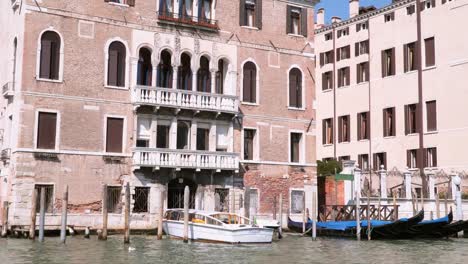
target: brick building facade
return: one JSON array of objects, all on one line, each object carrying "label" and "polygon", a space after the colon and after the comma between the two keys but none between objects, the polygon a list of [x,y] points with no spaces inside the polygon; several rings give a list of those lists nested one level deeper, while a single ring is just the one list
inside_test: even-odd
[{"label": "brick building facade", "polygon": [[1,128],[3,132],[0,201],[9,203],[9,225],[28,225],[33,189],[45,190],[47,195],[48,224],[58,224],[63,189],[69,185],[69,224],[99,228],[103,185],[107,185],[111,228],[121,228],[123,222],[122,207],[124,190],[122,186],[128,182],[131,187],[132,227],[137,228],[155,227],[161,191],[164,191],[165,207],[181,207],[183,186],[191,186],[191,207],[207,210],[241,211],[244,186],[251,186],[251,203],[254,215],[270,217],[274,211],[273,201],[281,191],[291,213],[299,213],[305,206],[311,208],[312,192],[316,184],[315,162],[314,57],[313,42],[314,34],[313,7],[316,1],[308,0],[275,1],[271,0],[210,1],[164,0],[40,1],[19,1],[1,1],[1,23],[12,25],[3,34],[1,61],[5,66],[0,73],[3,90]]}]

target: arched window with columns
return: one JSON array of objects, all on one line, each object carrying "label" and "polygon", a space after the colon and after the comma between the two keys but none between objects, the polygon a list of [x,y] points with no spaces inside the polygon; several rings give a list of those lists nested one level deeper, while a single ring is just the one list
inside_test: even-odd
[{"label": "arched window with columns", "polygon": [[200,66],[197,73],[197,91],[202,92],[211,92],[211,78],[210,71],[209,67],[210,63],[209,59],[205,56],[200,57]]},{"label": "arched window with columns", "polygon": [[302,73],[297,67],[293,68],[289,71],[289,107],[298,108],[302,108],[302,100],[303,102],[302,95],[303,91],[302,90]]},{"label": "arched window with columns", "polygon": [[152,51],[147,48],[141,48],[139,51],[139,55],[137,73],[137,84],[140,85],[147,86],[151,86],[152,84],[152,77],[153,79],[152,72],[153,67],[152,64]]},{"label": "arched window with columns", "polygon": [[192,77],[191,62],[191,58],[189,54],[185,52],[183,52],[180,59],[180,64],[178,68],[178,89],[183,90],[192,90]]},{"label": "arched window with columns", "polygon": [[171,53],[167,50],[163,50],[160,55],[160,61],[158,65],[157,74],[157,87],[166,88],[172,88],[173,77],[173,73],[171,57]]},{"label": "arched window with columns", "polygon": [[61,38],[56,32],[52,31],[45,31],[41,37],[40,55],[39,70],[39,78],[44,79],[55,80],[59,80],[60,76],[60,63],[61,55],[60,57],[61,43]]}]

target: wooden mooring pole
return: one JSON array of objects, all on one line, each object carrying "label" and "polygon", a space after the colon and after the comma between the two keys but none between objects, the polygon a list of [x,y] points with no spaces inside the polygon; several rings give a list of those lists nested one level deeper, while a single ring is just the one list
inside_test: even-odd
[{"label": "wooden mooring pole", "polygon": [[[398,217],[398,213],[396,197],[396,192],[394,189],[393,194],[393,215],[394,221],[396,221]],[[380,209],[379,212],[379,220],[381,219],[380,216]]]},{"label": "wooden mooring pole", "polygon": [[45,188],[43,187],[41,188],[40,189],[40,208],[39,235],[39,241],[42,242],[44,241],[44,235],[45,217]]},{"label": "wooden mooring pole", "polygon": [[448,195],[446,191],[444,198],[444,203],[445,215],[449,214],[448,213]]},{"label": "wooden mooring pole", "polygon": [[439,195],[437,192],[435,197],[436,207],[436,217],[439,218],[440,218],[440,200]]},{"label": "wooden mooring pole", "polygon": [[29,240],[30,239],[34,240],[35,239],[36,223],[37,209],[37,205],[38,189],[34,188],[34,190],[32,196],[31,204],[30,219]]},{"label": "wooden mooring pole", "polygon": [[127,182],[125,190],[125,203],[124,222],[125,226],[123,227],[125,228],[124,233],[124,243],[126,244],[130,243],[130,186],[128,182]]},{"label": "wooden mooring pole", "polygon": [[312,192],[312,239],[315,240],[316,240],[316,233],[317,215],[316,196],[317,195],[316,192]]},{"label": "wooden mooring pole", "polygon": [[9,205],[8,201],[4,201],[3,204],[3,214],[2,212],[3,217],[1,234],[1,237],[6,237],[8,233],[8,213]]},{"label": "wooden mooring pole", "polygon": [[103,185],[102,196],[102,230],[99,236],[98,237],[99,240],[107,240],[107,236],[108,232],[107,233],[108,215],[107,195],[107,185],[105,184]]},{"label": "wooden mooring pole", "polygon": [[190,190],[188,186],[186,186],[184,192],[184,222],[183,237],[183,241],[186,243],[188,243],[188,230],[189,212],[189,206]]},{"label": "wooden mooring pole", "polygon": [[356,193],[355,198],[356,196],[356,211],[355,209],[356,217],[356,237],[358,241],[361,240],[361,231],[360,214],[360,191],[357,190]]},{"label": "wooden mooring pole", "polygon": [[65,189],[63,196],[62,205],[61,228],[60,239],[62,243],[65,243],[66,241],[66,235],[67,229],[66,231],[67,221],[67,216],[68,198],[68,184],[67,186],[66,184]]},{"label": "wooden mooring pole", "polygon": [[164,191],[160,190],[159,193],[159,211],[158,220],[157,235],[157,239],[160,240],[162,239],[163,233],[163,223],[164,205]]},{"label": "wooden mooring pole", "polygon": [[305,198],[305,194],[304,192],[303,199],[303,218],[302,233],[304,234],[306,232],[306,228],[307,218],[306,213]]},{"label": "wooden mooring pole", "polygon": [[282,238],[282,234],[283,218],[283,197],[281,192],[279,195],[279,223],[278,234],[278,238],[280,239]]},{"label": "wooden mooring pole", "polygon": [[371,240],[371,224],[370,207],[370,192],[369,190],[367,197],[367,234],[368,240]]}]

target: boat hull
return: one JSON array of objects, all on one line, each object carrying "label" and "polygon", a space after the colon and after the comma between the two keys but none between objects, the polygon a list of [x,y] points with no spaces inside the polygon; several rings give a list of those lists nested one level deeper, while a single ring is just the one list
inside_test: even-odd
[{"label": "boat hull", "polygon": [[[231,243],[271,243],[273,236],[273,229],[257,227],[241,227],[234,229],[225,228],[220,226],[215,226],[203,224],[198,224],[190,222],[188,226],[188,239],[212,242]],[[183,222],[177,221],[165,220],[163,223],[163,228],[165,233],[170,236],[178,238],[183,238],[184,225]]]}]

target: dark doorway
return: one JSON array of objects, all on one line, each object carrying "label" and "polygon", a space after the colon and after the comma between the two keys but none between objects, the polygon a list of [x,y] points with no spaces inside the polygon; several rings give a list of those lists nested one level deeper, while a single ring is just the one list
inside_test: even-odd
[{"label": "dark doorway", "polygon": [[193,181],[182,178],[176,178],[178,179],[171,180],[168,185],[168,208],[184,208],[184,190],[185,186],[189,186],[190,191],[189,208],[191,209],[195,209],[195,196],[197,185]]},{"label": "dark doorway", "polygon": [[317,178],[318,197],[318,212],[321,213],[321,208],[326,205],[326,177],[320,176],[318,177]]}]

